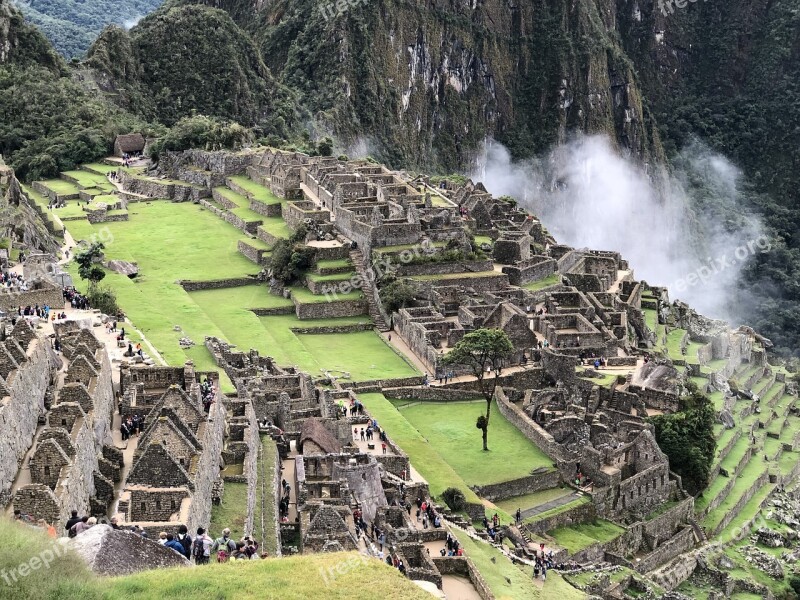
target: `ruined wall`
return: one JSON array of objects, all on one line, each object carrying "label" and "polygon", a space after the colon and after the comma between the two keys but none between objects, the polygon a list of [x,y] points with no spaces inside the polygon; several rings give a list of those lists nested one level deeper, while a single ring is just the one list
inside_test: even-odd
[{"label": "ruined wall", "polygon": [[4,288],[0,291],[0,310],[7,312],[16,312],[18,306],[36,306],[34,305],[57,307],[63,306],[64,300],[61,289],[55,286],[46,285],[41,289],[36,289],[25,291],[14,291],[10,292]]},{"label": "ruined wall", "polygon": [[481,497],[494,502],[539,491],[556,487],[561,483],[561,476],[559,471],[555,470],[545,473],[535,474],[520,478],[495,484],[491,484],[483,486],[473,486],[474,491]]},{"label": "ruined wall", "polygon": [[517,428],[535,445],[551,458],[554,462],[565,461],[570,458],[562,445],[556,442],[552,435],[543,429],[515,405],[508,400],[502,388],[498,387],[495,394],[495,399],[500,413]]},{"label": "ruined wall", "polygon": [[253,535],[254,519],[259,480],[258,465],[258,460],[260,448],[260,438],[256,415],[251,402],[246,402],[245,415],[249,424],[244,433],[244,440],[247,446],[247,451],[244,464],[243,473],[246,477],[248,486],[247,491],[247,509],[244,528],[244,535]]},{"label": "ruined wall", "polygon": [[203,449],[197,468],[194,483],[194,491],[187,521],[188,531],[195,531],[199,527],[207,528],[210,522],[211,514],[212,488],[219,475],[220,459],[222,449],[225,426],[225,408],[221,394],[218,389],[215,401],[211,406],[211,410],[206,424],[205,433],[201,442]]},{"label": "ruined wall", "polygon": [[56,490],[60,504],[60,516],[58,524],[53,523],[58,531],[62,531],[65,523],[70,517],[70,510],[78,510],[80,514],[90,514],[90,499],[95,493],[94,477],[93,473],[99,470],[98,461],[98,453],[93,430],[91,424],[84,419],[75,438],[76,455],[73,459],[71,466],[62,470],[62,477]]},{"label": "ruined wall", "polygon": [[52,370],[57,365],[57,359],[46,340],[37,339],[32,341],[29,350],[29,359],[16,371],[9,375],[6,384],[10,395],[0,400],[0,504],[5,504],[8,500],[7,496],[17,472],[18,466],[31,445],[36,428],[39,415],[44,412],[44,398]]},{"label": "ruined wall", "polygon": [[295,308],[296,315],[300,319],[322,319],[366,315],[367,313],[367,304],[366,300],[361,299],[357,300],[341,300],[329,302],[319,302],[307,304],[296,303]]}]

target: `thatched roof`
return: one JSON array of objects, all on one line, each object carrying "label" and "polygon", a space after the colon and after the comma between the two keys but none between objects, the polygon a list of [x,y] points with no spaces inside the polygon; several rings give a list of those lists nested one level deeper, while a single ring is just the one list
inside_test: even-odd
[{"label": "thatched roof", "polygon": [[302,424],[299,444],[299,448],[302,453],[305,441],[310,441],[314,443],[326,453],[341,453],[341,444],[328,430],[319,418],[309,418]]}]

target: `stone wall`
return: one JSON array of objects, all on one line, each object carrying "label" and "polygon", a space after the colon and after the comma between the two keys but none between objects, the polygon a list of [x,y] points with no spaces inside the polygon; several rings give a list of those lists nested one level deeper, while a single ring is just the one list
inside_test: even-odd
[{"label": "stone wall", "polygon": [[387,398],[416,400],[428,402],[449,402],[462,401],[473,398],[473,394],[462,390],[452,389],[445,387],[402,387],[398,388],[387,388],[382,390],[384,394]]},{"label": "stone wall", "polygon": [[677,556],[691,549],[695,544],[694,532],[691,527],[687,526],[663,544],[650,553],[643,557],[635,563],[636,570],[641,573],[646,573],[671,560]]},{"label": "stone wall", "polygon": [[244,530],[244,535],[252,535],[254,531],[254,519],[256,508],[256,499],[258,495],[259,476],[258,469],[258,460],[260,448],[260,439],[259,428],[257,424],[257,418],[251,402],[247,402],[245,412],[248,424],[244,433],[244,440],[247,446],[247,452],[244,462],[243,473],[246,477],[248,487],[247,492],[247,509]]},{"label": "stone wall", "polygon": [[561,444],[557,443],[553,437],[530,418],[519,408],[508,400],[502,387],[498,387],[495,394],[495,399],[500,413],[517,428],[536,446],[556,462],[567,460],[569,457]]},{"label": "stone wall", "polygon": [[540,535],[547,532],[561,527],[590,522],[597,518],[597,514],[593,503],[589,502],[564,511],[558,514],[531,523],[527,523],[522,527],[531,535]]},{"label": "stone wall", "polygon": [[261,220],[246,221],[241,218],[229,210],[218,208],[209,202],[201,199],[199,203],[202,207],[212,212],[217,216],[224,220],[238,229],[248,234],[255,235],[257,231],[258,226],[262,224]]},{"label": "stone wall", "polygon": [[268,250],[257,248],[251,245],[246,240],[239,240],[237,245],[238,252],[257,265],[265,265],[266,259],[264,255],[268,253]]},{"label": "stone wall", "polygon": [[414,264],[402,264],[398,265],[397,276],[413,276],[464,273],[467,275],[471,272],[486,272],[494,269],[492,260],[475,260],[473,261],[437,262],[433,262]]},{"label": "stone wall", "polygon": [[489,587],[472,561],[467,556],[455,557],[449,557],[433,556],[432,561],[441,575],[456,575],[468,577],[478,593],[482,600],[494,600],[495,597]]},{"label": "stone wall", "polygon": [[36,339],[31,342],[28,348],[29,359],[24,363],[5,380],[9,395],[0,400],[0,504],[6,504],[8,494],[22,459],[32,444],[39,416],[44,413],[44,397],[53,371],[56,367],[58,360],[46,340]]},{"label": "stone wall", "polygon": [[64,304],[64,299],[62,291],[59,287],[49,284],[43,284],[40,289],[30,289],[26,291],[8,291],[6,288],[0,289],[0,310],[7,312],[16,312],[18,306],[39,306],[62,307]]},{"label": "stone wall", "polygon": [[62,470],[62,476],[56,491],[60,505],[60,516],[58,524],[54,524],[58,532],[63,531],[63,526],[70,517],[70,510],[78,510],[80,514],[90,514],[90,498],[95,494],[94,473],[99,470],[98,461],[98,454],[93,432],[89,422],[83,421],[79,426],[79,431],[75,439],[76,455],[73,459],[70,467]]},{"label": "stone wall", "polygon": [[504,266],[501,271],[508,275],[509,281],[512,285],[521,286],[544,279],[556,272],[557,267],[557,263],[553,258],[539,256],[535,256],[525,261],[521,261],[521,264]]},{"label": "stone wall", "polygon": [[473,486],[473,490],[481,497],[494,502],[539,491],[556,487],[561,483],[561,476],[558,470],[554,470],[549,472],[531,475],[516,479],[495,484],[491,484],[483,486]]},{"label": "stone wall", "polygon": [[296,316],[300,319],[323,319],[363,315],[367,314],[367,302],[363,299],[357,300],[344,300],[325,302],[307,303],[307,304],[296,302],[295,307]]},{"label": "stone wall", "polygon": [[258,284],[257,280],[251,277],[239,277],[235,278],[206,281],[200,281],[180,280],[179,283],[184,290],[188,292],[211,289],[216,289],[238,287]]},{"label": "stone wall", "polygon": [[630,384],[629,391],[638,395],[645,403],[649,408],[653,408],[667,412],[676,412],[679,408],[679,397],[675,394],[649,388],[644,388]]},{"label": "stone wall", "polygon": [[206,424],[205,433],[201,442],[203,449],[197,467],[194,483],[194,492],[186,524],[190,532],[200,527],[208,528],[211,519],[212,487],[219,476],[220,468],[220,459],[225,429],[225,408],[221,394],[218,389],[216,400],[211,406],[211,410]]}]

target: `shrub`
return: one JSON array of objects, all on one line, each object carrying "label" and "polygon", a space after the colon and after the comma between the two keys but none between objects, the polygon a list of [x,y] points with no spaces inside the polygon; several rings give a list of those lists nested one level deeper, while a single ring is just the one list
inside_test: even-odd
[{"label": "shrub", "polygon": [[117,303],[116,296],[113,290],[106,286],[95,285],[90,287],[87,296],[90,306],[99,310],[106,315],[115,316],[120,315],[120,309]]},{"label": "shrub", "polygon": [[442,496],[443,500],[452,511],[457,512],[465,510],[467,504],[466,499],[463,493],[460,489],[453,487],[449,487],[443,491]]}]

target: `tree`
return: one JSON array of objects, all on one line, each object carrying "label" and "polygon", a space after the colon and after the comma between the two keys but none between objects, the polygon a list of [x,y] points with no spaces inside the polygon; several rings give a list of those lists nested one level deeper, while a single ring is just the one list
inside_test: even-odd
[{"label": "tree", "polygon": [[[491,405],[502,369],[506,358],[513,350],[513,344],[505,332],[497,329],[479,329],[465,335],[450,351],[444,358],[443,363],[447,365],[464,365],[471,369],[477,380],[483,396],[486,401],[486,414],[479,417],[475,426],[482,431],[483,450],[488,452],[488,429],[490,417]],[[495,376],[487,381],[486,376],[491,372]]]},{"label": "tree", "polygon": [[74,258],[79,267],[79,274],[81,279],[88,280],[90,289],[94,288],[98,282],[102,280],[105,276],[105,272],[100,265],[96,264],[102,255],[102,251],[105,245],[101,243],[93,243],[87,249],[75,254]]},{"label": "tree", "polygon": [[650,419],[654,426],[657,444],[668,457],[671,469],[681,476],[684,488],[693,495],[698,494],[707,486],[716,449],[716,439],[714,435],[715,412],[711,401],[705,396],[694,389],[689,394],[681,399],[681,410],[672,414],[655,416]]}]

